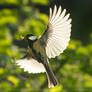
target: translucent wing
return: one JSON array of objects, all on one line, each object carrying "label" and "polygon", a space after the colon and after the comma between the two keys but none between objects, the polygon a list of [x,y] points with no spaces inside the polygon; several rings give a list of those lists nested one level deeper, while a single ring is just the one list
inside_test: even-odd
[{"label": "translucent wing", "polygon": [[32,58],[24,58],[16,61],[17,65],[21,66],[20,67],[20,68],[24,68],[24,71],[28,71],[30,73],[38,73],[45,72],[45,69],[43,65],[36,60]]},{"label": "translucent wing", "polygon": [[49,22],[46,29],[44,34],[43,35],[40,39],[40,41],[44,41],[45,45],[45,47],[46,53],[49,58],[53,58],[57,56],[65,50],[67,46],[70,39],[71,29],[71,19],[69,17],[70,14],[67,14],[66,16],[66,10],[65,8],[62,12],[61,5],[57,11],[57,8],[55,4],[54,9],[52,14],[52,10],[50,7],[50,17]]}]

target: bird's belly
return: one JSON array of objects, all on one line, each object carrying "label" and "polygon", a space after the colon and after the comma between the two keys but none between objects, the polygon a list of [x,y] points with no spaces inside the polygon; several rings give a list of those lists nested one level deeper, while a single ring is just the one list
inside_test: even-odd
[{"label": "bird's belly", "polygon": [[45,48],[38,42],[37,41],[34,45],[34,47],[33,47],[37,53],[38,53],[42,54],[40,55],[46,58],[47,56],[46,55]]},{"label": "bird's belly", "polygon": [[36,54],[35,56],[36,52],[35,54],[31,48],[30,47],[29,52],[30,56],[36,59]]}]

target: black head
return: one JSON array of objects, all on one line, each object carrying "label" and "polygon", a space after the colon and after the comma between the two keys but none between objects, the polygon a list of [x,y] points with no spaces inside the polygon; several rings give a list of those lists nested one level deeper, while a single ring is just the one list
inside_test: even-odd
[{"label": "black head", "polygon": [[27,41],[33,42],[37,40],[37,37],[35,35],[31,34],[27,34],[24,38],[25,40],[29,40]]}]

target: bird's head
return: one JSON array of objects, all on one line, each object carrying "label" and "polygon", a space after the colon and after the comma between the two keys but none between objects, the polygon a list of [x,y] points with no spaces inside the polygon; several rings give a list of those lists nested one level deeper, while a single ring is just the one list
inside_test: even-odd
[{"label": "bird's head", "polygon": [[22,35],[21,38],[22,39],[26,40],[32,42],[33,42],[37,40],[37,36],[36,36],[32,34],[27,34],[27,35],[23,37]]},{"label": "bird's head", "polygon": [[34,41],[38,39],[37,38],[35,35],[31,34],[27,34],[24,38],[26,40]]}]

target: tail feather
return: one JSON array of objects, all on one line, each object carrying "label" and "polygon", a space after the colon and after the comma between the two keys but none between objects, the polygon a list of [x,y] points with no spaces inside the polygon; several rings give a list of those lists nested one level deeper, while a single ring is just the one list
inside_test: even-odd
[{"label": "tail feather", "polygon": [[47,72],[46,72],[48,80],[48,86],[49,88],[53,88],[54,86],[55,85],[51,82]]},{"label": "tail feather", "polygon": [[48,61],[45,61],[44,59],[44,63],[40,63],[34,59],[32,58],[24,58],[16,61],[17,65],[21,66],[20,67],[20,68],[24,68],[24,71],[28,71],[30,73],[35,73],[46,72],[48,80],[48,87],[51,88],[52,88],[58,84],[58,83],[55,77],[53,72],[52,71],[49,66]]},{"label": "tail feather", "polygon": [[46,72],[48,80],[48,87],[51,88],[52,88],[58,84],[56,77],[55,78],[54,74],[50,68],[48,62],[44,63],[46,64],[43,64],[46,70]]}]

